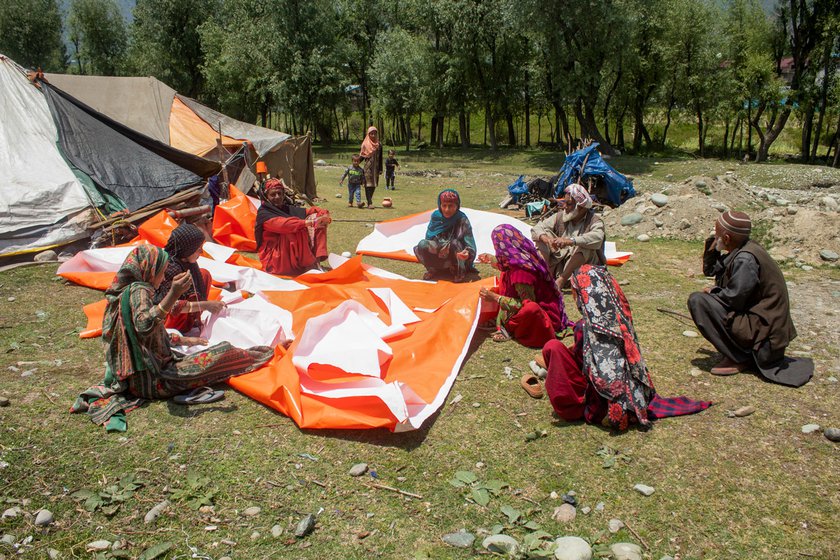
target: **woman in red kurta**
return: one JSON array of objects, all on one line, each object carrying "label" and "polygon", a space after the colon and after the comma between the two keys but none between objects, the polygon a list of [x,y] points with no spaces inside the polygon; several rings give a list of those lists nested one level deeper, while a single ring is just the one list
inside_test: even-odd
[{"label": "woman in red kurta", "polygon": [[265,185],[265,197],[256,217],[255,237],[260,260],[265,271],[274,274],[288,276],[295,276],[317,267],[319,262],[324,260],[328,257],[326,234],[326,229],[331,220],[328,211],[314,206],[307,209],[293,205],[282,180],[270,178]]}]

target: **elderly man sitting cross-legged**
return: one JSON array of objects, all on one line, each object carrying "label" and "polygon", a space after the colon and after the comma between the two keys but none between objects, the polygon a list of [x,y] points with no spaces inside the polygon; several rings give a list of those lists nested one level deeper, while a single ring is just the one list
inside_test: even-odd
[{"label": "elderly man sitting cross-legged", "polygon": [[751,220],[744,212],[724,212],[715,223],[715,234],[706,240],[703,261],[704,275],[715,278],[715,286],[689,296],[688,306],[698,330],[724,357],[710,372],[716,375],[732,375],[752,368],[754,363],[762,375],[771,381],[797,387],[807,383],[813,372],[813,361],[785,358],[785,349],[797,333],[790,315],[789,297],[785,280],[777,264],[759,244],[749,238],[751,230]]}]

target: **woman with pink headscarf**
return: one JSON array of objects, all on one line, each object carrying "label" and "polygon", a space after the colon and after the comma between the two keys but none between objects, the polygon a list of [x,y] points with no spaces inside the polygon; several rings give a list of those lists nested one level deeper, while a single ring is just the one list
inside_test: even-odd
[{"label": "woman with pink headscarf", "polygon": [[498,287],[492,290],[481,288],[480,295],[485,301],[498,303],[499,311],[494,325],[496,330],[492,339],[499,342],[513,338],[525,346],[538,347],[555,338],[556,333],[564,330],[573,324],[566,315],[562,295],[555,283],[546,263],[533,243],[513,226],[505,224],[495,227],[491,235],[496,257],[489,254],[479,255],[479,262],[489,264],[501,271]]},{"label": "woman with pink headscarf", "polygon": [[382,147],[378,135],[378,131],[376,127],[370,126],[367,131],[366,136],[361,146],[360,155],[364,160],[365,188],[365,192],[368,208],[373,208],[373,195],[378,183],[378,179],[382,172],[382,160],[383,162]]}]

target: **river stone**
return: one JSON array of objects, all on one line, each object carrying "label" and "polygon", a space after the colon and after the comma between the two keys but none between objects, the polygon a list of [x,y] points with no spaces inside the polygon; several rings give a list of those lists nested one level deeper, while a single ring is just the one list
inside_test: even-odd
[{"label": "river stone", "polygon": [[776,205],[781,206],[788,206],[790,203],[787,199],[783,198],[776,198],[774,202],[775,202]]},{"label": "river stone", "polygon": [[689,229],[691,228],[691,224],[687,219],[683,218],[680,222],[679,224],[679,228],[685,230],[685,229]]},{"label": "river stone", "polygon": [[802,425],[801,432],[804,434],[809,434],[818,431],[821,427],[817,424],[810,423],[803,426]]},{"label": "river stone", "polygon": [[596,512],[603,512],[605,508],[605,506],[604,502],[597,502],[595,508],[594,508]]},{"label": "river stone", "polygon": [[798,210],[798,208],[794,206],[788,206],[786,210],[788,215],[793,215],[797,214]]},{"label": "river stone", "polygon": [[60,552],[57,550],[51,548],[47,550],[48,557],[52,560],[56,560],[61,557],[60,556]]},{"label": "river stone", "polygon": [[12,507],[7,509],[3,512],[2,517],[4,519],[17,517],[21,510],[17,507]]},{"label": "river stone", "polygon": [[826,261],[831,262],[837,261],[840,257],[836,252],[826,249],[824,249],[819,252],[821,258]]},{"label": "river stone", "polygon": [[35,520],[35,526],[47,526],[54,522],[54,516],[49,510],[43,509],[37,512]]},{"label": "river stone", "polygon": [[668,555],[664,555],[658,560],[674,560],[674,558],[672,556]]},{"label": "river stone", "polygon": [[517,540],[507,535],[501,534],[488,536],[483,540],[482,545],[488,551],[509,556],[516,556],[519,551],[519,544]]},{"label": "river stone", "polygon": [[633,489],[646,496],[651,496],[655,492],[655,488],[642,484],[636,484]]},{"label": "river stone", "polygon": [[6,407],[10,405],[10,400],[6,397],[0,397],[0,407]]},{"label": "river stone", "polygon": [[49,262],[57,260],[57,255],[55,251],[51,250],[47,250],[37,254],[33,259],[36,262]]},{"label": "river stone", "polygon": [[801,270],[808,272],[813,270],[813,267],[809,265],[802,265],[801,268]]},{"label": "river stone", "polygon": [[357,477],[361,476],[366,473],[368,469],[368,465],[365,463],[359,463],[353,465],[349,471],[349,475],[353,477]]},{"label": "river stone", "polygon": [[654,223],[657,228],[660,228],[664,226],[664,222],[658,218],[655,217],[654,219]]},{"label": "river stone", "polygon": [[112,542],[102,539],[104,540],[98,540],[91,542],[86,545],[86,550],[94,552],[99,552],[107,550],[111,547]]},{"label": "river stone", "polygon": [[732,414],[737,417],[745,417],[752,414],[757,410],[753,406],[744,406],[737,409]]},{"label": "river stone", "polygon": [[0,543],[3,543],[9,545],[14,545],[16,542],[16,538],[13,534],[7,533],[0,538]]},{"label": "river stone", "polygon": [[309,514],[303,518],[297,525],[294,533],[295,537],[300,538],[306,537],[308,535],[313,531],[316,525],[316,518],[313,514]]},{"label": "river stone", "polygon": [[456,532],[447,534],[442,536],[442,540],[449,545],[460,548],[470,548],[473,544],[476,538],[474,534],[461,530]]},{"label": "river stone", "polygon": [[723,204],[719,202],[715,202],[710,204],[710,207],[715,210],[716,210],[721,213],[726,211],[727,207]]},{"label": "river stone", "polygon": [[840,442],[840,429],[836,428],[826,428],[824,431],[824,436],[828,439],[833,442]]},{"label": "river stone", "polygon": [[576,511],[575,507],[567,503],[565,503],[560,506],[556,508],[553,513],[552,518],[556,521],[560,523],[568,523],[574,520],[576,516]]},{"label": "river stone", "polygon": [[281,525],[277,524],[273,526],[272,525],[271,531],[272,537],[277,538],[279,538],[283,533],[283,529]]},{"label": "river stone", "polygon": [[326,166],[327,164],[327,162],[326,161],[322,159],[318,159],[315,163],[316,166]]},{"label": "river stone", "polygon": [[614,534],[620,531],[625,525],[621,520],[617,519],[609,519],[608,526],[609,532]]},{"label": "river stone", "polygon": [[257,516],[261,512],[261,508],[256,506],[246,508],[243,512],[243,514],[250,517]]},{"label": "river stone", "polygon": [[641,242],[646,242],[650,240],[650,236],[646,234],[639,234],[641,235],[637,236],[637,240]]},{"label": "river stone", "polygon": [[828,209],[833,210],[838,210],[838,204],[837,200],[830,196],[826,196],[822,198],[822,202]]},{"label": "river stone", "polygon": [[668,196],[660,193],[655,193],[651,195],[651,202],[658,207],[663,207],[668,204]]},{"label": "river stone", "polygon": [[622,217],[620,222],[622,226],[628,226],[637,224],[643,221],[644,217],[640,213],[636,212],[632,212]]},{"label": "river stone", "polygon": [[582,538],[575,536],[566,536],[555,539],[556,546],[554,555],[557,560],[591,560],[592,556],[592,550],[589,544]]},{"label": "river stone", "polygon": [[693,330],[686,330],[682,333],[684,337],[693,338],[699,337],[699,333]]},{"label": "river stone", "polygon": [[609,548],[613,556],[613,560],[642,560],[642,553],[641,549],[638,545],[631,543],[615,543]]}]

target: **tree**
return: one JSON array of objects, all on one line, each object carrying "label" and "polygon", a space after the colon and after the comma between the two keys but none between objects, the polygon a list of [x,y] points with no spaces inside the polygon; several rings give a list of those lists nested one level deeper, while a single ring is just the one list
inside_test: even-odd
[{"label": "tree", "polygon": [[66,65],[66,50],[62,41],[62,23],[57,0],[3,0],[0,4],[0,52],[26,67],[33,68],[41,68],[46,71],[62,71]]},{"label": "tree", "polygon": [[203,77],[201,69],[205,60],[198,29],[211,15],[220,11],[220,0],[138,0],[134,10],[134,19],[132,27],[132,42],[130,48],[130,63],[134,73],[155,76],[175,89],[192,97],[200,97],[203,93]]},{"label": "tree", "polygon": [[83,67],[82,59],[88,62],[90,73],[109,76],[117,75],[123,66],[128,40],[125,22],[115,0],[72,0],[68,21],[69,32],[76,49],[76,54],[80,71]]}]

